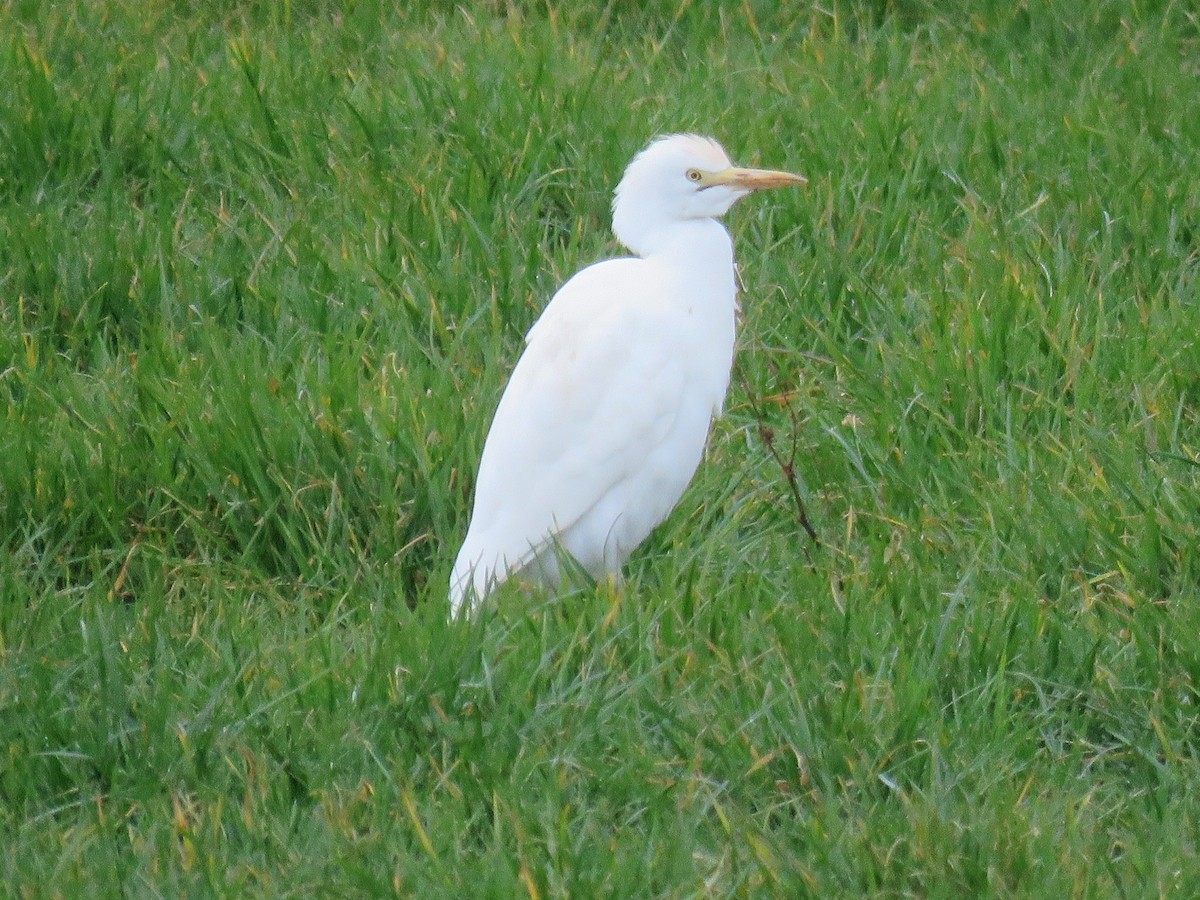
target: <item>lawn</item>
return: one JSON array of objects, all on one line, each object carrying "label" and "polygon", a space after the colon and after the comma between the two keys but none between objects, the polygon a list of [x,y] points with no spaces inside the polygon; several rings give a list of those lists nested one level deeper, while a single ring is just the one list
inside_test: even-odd
[{"label": "lawn", "polygon": [[[11,0],[0,4],[0,888],[3,896],[409,896],[1166,897],[1200,893],[1200,16],[1184,2],[836,2],[466,3]],[[578,585],[557,596],[504,590],[475,622],[446,621],[446,580],[467,520],[478,450],[524,333],[559,283],[584,264],[620,252],[608,229],[611,192],[628,160],[655,135],[677,130],[715,135],[740,163],[804,172],[809,188],[748,198],[728,218],[741,266],[743,319],[732,391],[700,472],[673,515],[632,558],[623,590]]]}]

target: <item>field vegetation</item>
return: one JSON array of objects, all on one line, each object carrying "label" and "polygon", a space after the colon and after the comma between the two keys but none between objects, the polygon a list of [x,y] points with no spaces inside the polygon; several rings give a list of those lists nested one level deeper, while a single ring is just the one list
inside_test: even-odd
[{"label": "field vegetation", "polygon": [[[415,896],[1162,897],[1200,894],[1200,17],[1188,2],[787,2],[491,3],[7,0],[0,7],[0,893],[9,896]],[[734,385],[700,473],[674,515],[632,559],[624,589],[579,585],[558,596],[507,591],[474,622],[446,621],[446,579],[466,522],[479,446],[524,334],[558,284],[584,264],[620,252],[607,228],[611,190],[631,156],[658,133],[711,133],[740,161],[807,173],[809,189],[747,199],[729,218],[742,268],[744,313]]]}]

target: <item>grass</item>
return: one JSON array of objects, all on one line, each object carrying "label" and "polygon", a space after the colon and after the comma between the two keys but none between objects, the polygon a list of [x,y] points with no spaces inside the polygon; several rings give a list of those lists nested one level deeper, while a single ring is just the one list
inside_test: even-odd
[{"label": "grass", "polygon": [[[703,896],[1126,897],[1190,895],[1200,882],[1200,24],[1188,3],[832,3],[499,4],[189,4],[28,0],[0,4],[0,827],[2,892],[11,896]],[[712,132],[739,160],[806,172],[809,191],[748,200],[731,217],[746,290],[738,370],[704,467],[676,512],[632,561],[622,594],[580,588],[561,598],[509,594],[471,626],[445,622],[445,587],[487,421],[526,329],[555,287],[581,265],[617,251],[607,229],[610,191],[630,157],[655,133]],[[794,475],[823,544],[811,548],[762,425]]]}]

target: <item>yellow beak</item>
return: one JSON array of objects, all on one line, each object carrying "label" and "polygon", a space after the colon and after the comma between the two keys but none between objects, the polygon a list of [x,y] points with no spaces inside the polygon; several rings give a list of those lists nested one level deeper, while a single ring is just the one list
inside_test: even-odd
[{"label": "yellow beak", "polygon": [[735,167],[731,167],[719,172],[705,173],[701,183],[705,186],[724,185],[739,190],[751,191],[806,184],[807,180],[804,176],[782,171]]}]

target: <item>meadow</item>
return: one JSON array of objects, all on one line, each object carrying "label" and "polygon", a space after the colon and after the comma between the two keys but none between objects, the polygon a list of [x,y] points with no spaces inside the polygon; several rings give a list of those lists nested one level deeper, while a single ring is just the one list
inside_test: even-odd
[{"label": "meadow", "polygon": [[[5,0],[0,6],[0,888],[3,896],[1164,897],[1200,894],[1200,16],[1183,2],[838,2],[465,3]],[[620,252],[608,229],[611,192],[628,160],[655,135],[679,130],[717,136],[739,163],[804,172],[808,189],[748,198],[728,218],[741,266],[743,320],[732,390],[699,474],[674,514],[632,558],[623,590],[577,584],[558,596],[505,590],[474,622],[446,621],[446,580],[467,520],[477,454],[523,335],[558,284],[583,265]]]}]

